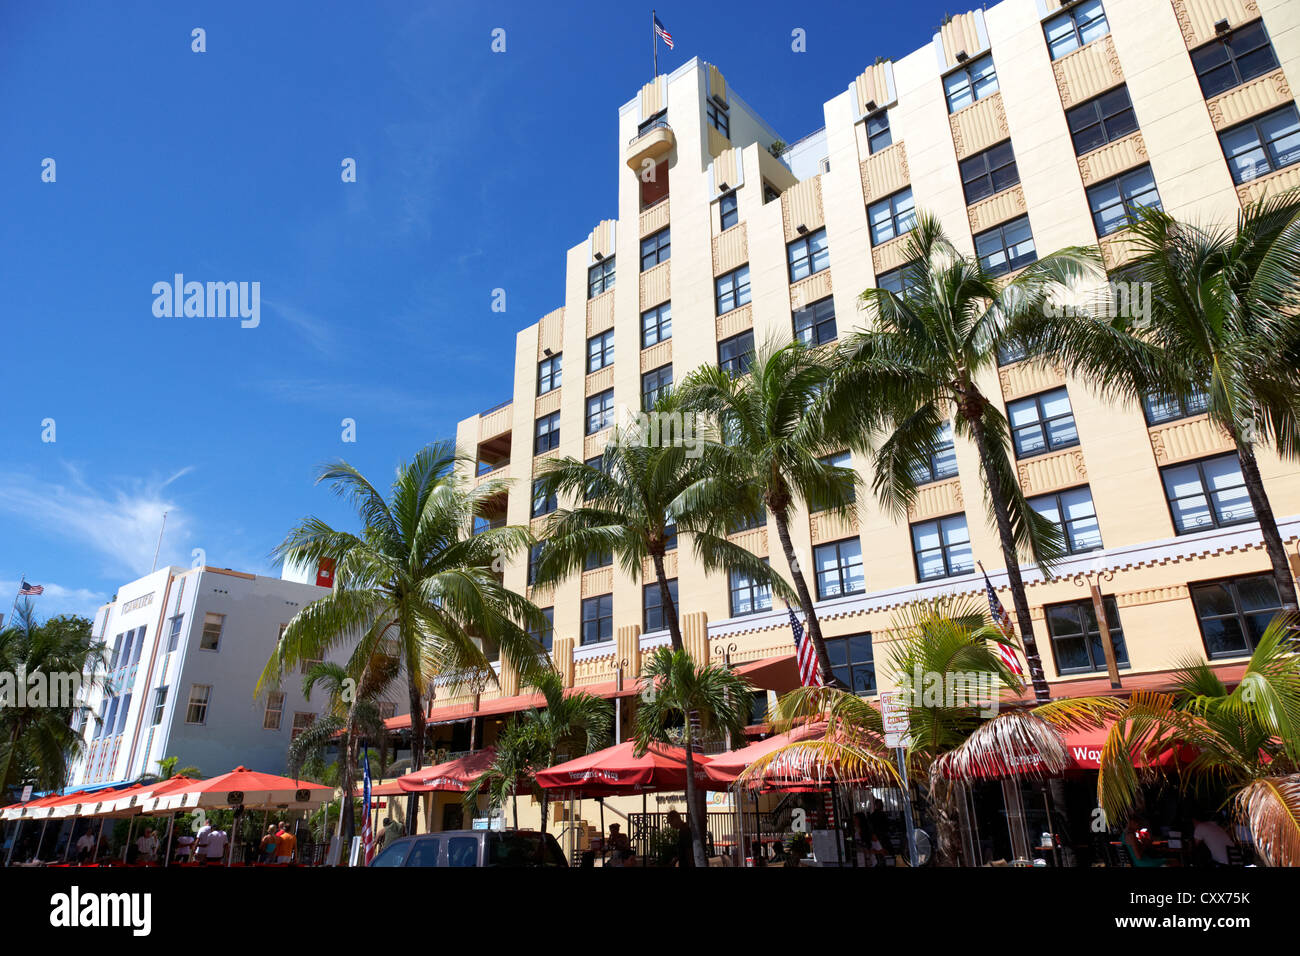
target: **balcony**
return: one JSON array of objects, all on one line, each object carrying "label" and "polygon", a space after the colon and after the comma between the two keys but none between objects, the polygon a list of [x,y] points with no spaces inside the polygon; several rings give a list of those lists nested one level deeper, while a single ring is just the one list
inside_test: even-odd
[{"label": "balcony", "polygon": [[647,159],[655,163],[664,157],[675,147],[675,136],[666,119],[660,119],[641,132],[628,143],[626,164],[634,170],[640,170]]}]

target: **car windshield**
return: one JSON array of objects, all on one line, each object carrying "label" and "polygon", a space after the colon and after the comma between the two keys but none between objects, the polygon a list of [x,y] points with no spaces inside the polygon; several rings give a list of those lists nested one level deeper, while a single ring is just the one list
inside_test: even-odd
[{"label": "car windshield", "polygon": [[436,867],[438,863],[439,839],[423,839],[407,845],[413,846],[406,864],[413,867]]}]

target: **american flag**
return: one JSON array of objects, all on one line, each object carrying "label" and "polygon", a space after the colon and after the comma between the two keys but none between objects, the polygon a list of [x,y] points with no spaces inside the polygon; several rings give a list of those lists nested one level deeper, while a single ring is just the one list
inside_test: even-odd
[{"label": "american flag", "polygon": [[801,682],[801,686],[821,686],[823,682],[820,675],[818,662],[813,642],[806,637],[804,629],[792,609],[787,606],[797,653],[797,663]]},{"label": "american flag", "polygon": [[32,585],[24,579],[18,592],[20,596],[38,596],[44,593],[44,586]]},{"label": "american flag", "polygon": [[[991,616],[994,624],[1008,642],[1014,641],[1014,634],[1011,619],[996,594],[986,572],[984,578]],[[995,641],[997,653],[1008,669],[1017,675],[1023,676],[1024,672],[1012,646],[1001,641]]]},{"label": "american flag", "polygon": [[655,34],[662,39],[670,50],[674,48],[672,36],[667,31],[657,16],[653,16],[653,22]]},{"label": "american flag", "polygon": [[369,865],[375,854],[375,850],[371,822],[371,776],[368,758],[368,751],[363,746],[363,810],[364,818],[362,830],[362,838],[365,863]]}]

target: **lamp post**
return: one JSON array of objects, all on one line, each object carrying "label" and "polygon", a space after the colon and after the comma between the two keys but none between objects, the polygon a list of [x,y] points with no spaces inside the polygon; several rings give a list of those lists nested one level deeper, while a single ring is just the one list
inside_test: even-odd
[{"label": "lamp post", "polygon": [[1115,575],[1113,569],[1102,567],[1099,558],[1089,570],[1075,573],[1070,580],[1077,586],[1085,586],[1089,587],[1108,673],[1111,689],[1117,690],[1122,688],[1115,651],[1100,585],[1101,581],[1111,581]]}]

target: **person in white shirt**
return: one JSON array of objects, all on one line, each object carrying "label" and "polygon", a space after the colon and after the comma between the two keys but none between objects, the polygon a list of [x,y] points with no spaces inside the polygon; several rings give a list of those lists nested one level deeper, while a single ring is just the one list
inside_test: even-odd
[{"label": "person in white shirt", "polygon": [[1221,825],[1209,818],[1210,814],[1193,814],[1195,823],[1193,834],[1194,844],[1204,844],[1216,865],[1229,866],[1228,848],[1237,845],[1233,839]]},{"label": "person in white shirt", "polygon": [[155,861],[159,844],[153,828],[147,828],[144,833],[137,840],[137,861],[142,863]]},{"label": "person in white shirt", "polygon": [[79,862],[86,862],[93,852],[95,844],[95,838],[88,830],[78,839],[75,845],[77,852],[77,858]]},{"label": "person in white shirt", "polygon": [[209,864],[218,864],[222,862],[226,850],[228,839],[227,834],[222,830],[213,828],[209,831],[206,847],[206,859]]},{"label": "person in white shirt", "polygon": [[188,835],[182,835],[176,839],[176,848],[174,854],[174,858],[178,861],[185,861],[189,860],[195,843],[195,838]]}]

